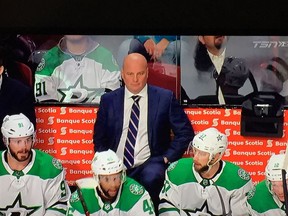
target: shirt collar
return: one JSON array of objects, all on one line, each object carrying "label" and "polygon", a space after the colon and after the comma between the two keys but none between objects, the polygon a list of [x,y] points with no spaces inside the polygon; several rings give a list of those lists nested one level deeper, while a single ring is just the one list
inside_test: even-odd
[{"label": "shirt collar", "polygon": [[[141,98],[143,98],[147,97],[147,88],[148,90],[147,83],[144,87],[137,95],[141,96]],[[126,99],[131,98],[131,97],[136,94],[134,94],[129,91],[125,85],[125,97]]]},{"label": "shirt collar", "polygon": [[207,50],[208,54],[210,57],[212,61],[218,59],[223,58],[224,60],[225,56],[226,48],[225,48],[222,53],[218,56],[213,54],[210,52],[209,52],[208,48]]}]

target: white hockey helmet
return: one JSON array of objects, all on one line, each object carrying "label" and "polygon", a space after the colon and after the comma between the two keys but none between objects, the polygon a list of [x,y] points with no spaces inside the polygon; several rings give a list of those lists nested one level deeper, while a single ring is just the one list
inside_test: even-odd
[{"label": "white hockey helmet", "polygon": [[6,115],[3,120],[3,123],[1,129],[2,134],[4,143],[8,146],[9,144],[9,138],[18,138],[30,136],[33,136],[33,143],[34,145],[35,135],[34,126],[30,121],[24,114],[20,113],[21,114],[10,115]]},{"label": "white hockey helmet", "polygon": [[92,158],[91,168],[95,179],[98,184],[99,182],[99,175],[109,175],[118,173],[122,172],[123,174],[122,182],[124,181],[125,177],[125,173],[123,163],[121,159],[117,156],[115,152],[109,149],[109,150],[101,152],[96,152],[93,159]]},{"label": "white hockey helmet", "polygon": [[193,138],[192,143],[193,147],[204,152],[206,152],[210,154],[208,164],[213,159],[216,154],[220,153],[220,160],[226,149],[228,144],[228,140],[226,135],[222,133],[215,128],[214,127],[210,127],[210,128],[204,130],[200,132]]},{"label": "white hockey helmet", "polygon": [[[265,175],[267,180],[272,181],[282,181],[282,168],[284,161],[285,155],[283,154],[275,154],[271,156],[266,166],[265,171]],[[286,173],[286,179],[288,179],[288,175]]]}]

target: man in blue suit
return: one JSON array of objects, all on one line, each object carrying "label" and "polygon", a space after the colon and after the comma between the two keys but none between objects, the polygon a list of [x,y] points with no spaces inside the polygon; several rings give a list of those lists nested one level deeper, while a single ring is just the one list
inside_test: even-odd
[{"label": "man in blue suit", "polygon": [[100,106],[97,115],[97,119],[94,128],[94,147],[95,151],[102,151],[110,149],[114,150],[120,158],[124,158],[124,152],[129,126],[130,113],[134,102],[132,96],[136,95],[140,96],[139,105],[140,113],[138,130],[136,138],[136,142],[133,155],[134,157],[134,162],[132,166],[127,168],[127,175],[133,178],[142,184],[148,191],[154,203],[155,210],[157,210],[159,202],[159,194],[164,181],[165,171],[169,163],[180,159],[187,148],[189,143],[194,138],[194,132],[190,122],[182,108],[171,91],[147,84],[148,73],[147,62],[143,55],[136,53],[131,53],[125,57],[121,73],[125,86],[103,95],[101,99]]},{"label": "man in blue suit", "polygon": [[[8,58],[7,60],[7,51],[4,47],[0,46],[0,122],[2,123],[5,116],[8,115],[12,115],[22,113],[27,116],[36,128],[36,116],[34,104],[34,98],[33,89],[20,81],[12,78],[8,76],[9,72],[10,71],[6,72]],[[3,142],[2,133],[0,133],[0,150],[5,150],[6,148]]]}]

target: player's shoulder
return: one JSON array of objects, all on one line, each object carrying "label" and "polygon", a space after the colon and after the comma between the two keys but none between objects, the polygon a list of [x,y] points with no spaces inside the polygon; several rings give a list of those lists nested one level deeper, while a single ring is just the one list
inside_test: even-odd
[{"label": "player's shoulder", "polygon": [[246,170],[239,166],[229,161],[223,161],[224,165],[224,172],[230,174],[228,175],[233,175],[237,176],[242,177],[242,176],[246,178],[244,179],[250,180],[250,175]]},{"label": "player's shoulder", "polygon": [[246,170],[239,166],[234,164],[234,163],[227,161],[223,161],[223,169],[221,173],[221,175],[218,182],[219,182],[220,185],[222,181],[224,185],[230,185],[231,187],[230,189],[240,188],[241,187],[249,182],[252,182],[251,177],[249,173]]},{"label": "player's shoulder", "polygon": [[148,193],[142,185],[133,179],[128,177],[126,177],[126,179],[122,186],[122,189],[119,204],[120,202],[120,208],[124,211],[128,211],[136,206],[137,203],[142,201],[143,200],[149,199],[149,197],[150,197]]},{"label": "player's shoulder", "polygon": [[270,193],[268,188],[266,184],[266,180],[263,180],[261,181],[257,184],[255,186],[249,193],[247,197],[250,203],[250,199],[251,201],[252,202],[258,202],[259,200],[260,199],[264,197],[270,197],[271,195],[271,193]]},{"label": "player's shoulder", "polygon": [[126,177],[125,182],[123,184],[123,193],[125,190],[125,193],[137,196],[139,196],[143,195],[146,191],[144,187],[140,183],[133,179],[129,177]]},{"label": "player's shoulder", "polygon": [[[275,202],[275,201],[266,184],[266,180],[263,180],[257,184],[253,189],[248,192],[247,196],[247,200],[250,205],[256,212],[261,213],[267,212],[270,211],[272,216],[272,209],[278,209],[278,205]],[[261,202],[258,201],[262,200],[261,201]]]},{"label": "player's shoulder", "polygon": [[171,172],[169,173],[176,172],[181,172],[185,170],[187,170],[188,167],[192,167],[193,162],[193,158],[189,157],[184,157],[170,164],[168,168],[167,167],[167,172]]},{"label": "player's shoulder", "polygon": [[63,63],[64,60],[71,59],[72,57],[64,52],[57,46],[55,46],[46,52],[43,56],[35,71],[36,75],[39,73],[43,73],[50,76],[55,68]]},{"label": "player's shoulder", "polygon": [[[193,172],[192,173],[193,159],[189,157],[185,158],[182,158],[170,164],[168,168],[167,169],[167,175],[170,181],[177,185],[185,184],[185,183],[193,181],[196,181],[196,179]],[[178,177],[181,176],[181,178]]]},{"label": "player's shoulder", "polygon": [[[91,213],[99,211],[101,209],[98,202],[98,198],[96,195],[95,188],[81,188],[80,191],[77,190],[72,193],[69,199],[69,205],[71,206],[82,214],[85,214],[83,208],[82,202],[81,199],[84,201],[88,209]],[[80,193],[82,194],[80,196],[79,192]]]},{"label": "player's shoulder", "polygon": [[145,196],[149,194],[148,193],[144,187],[144,186],[140,184],[140,183],[133,179],[127,176],[122,186],[123,187],[122,189],[121,200],[126,199],[127,199],[128,196],[131,201],[131,203],[135,203],[139,200],[145,195]]},{"label": "player's shoulder", "polygon": [[55,60],[56,59],[54,58],[59,59],[60,56],[66,54],[58,47],[60,46],[54,46],[43,55],[43,59],[51,61]]},{"label": "player's shoulder", "polygon": [[5,167],[4,166],[4,161],[3,163],[4,159],[4,150],[2,151],[0,151],[0,155],[1,159],[0,162],[0,177],[4,175],[5,175],[9,174]]},{"label": "player's shoulder", "polygon": [[57,176],[62,172],[63,172],[63,167],[61,162],[57,159],[51,155],[40,150],[36,149],[34,149],[33,152],[33,154],[35,154],[33,165],[29,172],[30,175],[37,175],[43,179],[47,179],[56,177]]},{"label": "player's shoulder", "polygon": [[97,60],[98,61],[102,61],[107,58],[109,57],[110,59],[113,55],[112,52],[107,48],[98,43],[94,43],[93,45],[94,47],[87,55],[86,57]]}]

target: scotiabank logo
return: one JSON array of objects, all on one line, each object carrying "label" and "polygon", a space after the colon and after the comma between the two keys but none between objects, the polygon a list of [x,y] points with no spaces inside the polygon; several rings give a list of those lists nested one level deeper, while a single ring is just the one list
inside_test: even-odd
[{"label": "scotiabank logo", "polygon": [[67,134],[67,130],[66,132],[67,127],[61,127],[61,131],[60,135],[66,135]]},{"label": "scotiabank logo", "polygon": [[54,137],[49,137],[48,140],[48,145],[53,145],[54,143]]},{"label": "scotiabank logo", "polygon": [[230,136],[231,135],[230,131],[232,130],[230,129],[225,129],[225,132],[226,136]]},{"label": "scotiabank logo", "polygon": [[63,147],[62,146],[60,155],[66,155],[67,153],[67,147]]},{"label": "scotiabank logo", "polygon": [[49,125],[53,125],[54,123],[54,117],[49,117],[48,119],[48,123],[47,124]]},{"label": "scotiabank logo", "polygon": [[225,109],[225,112],[224,116],[227,117],[231,115],[231,111],[230,113],[231,110],[229,109]]},{"label": "scotiabank logo", "polygon": [[212,121],[212,126],[216,127],[217,125],[218,127],[219,122],[218,124],[219,119],[218,118],[214,118]]},{"label": "scotiabank logo", "polygon": [[226,149],[224,155],[225,157],[229,157],[231,155],[230,150],[232,149]]},{"label": "scotiabank logo", "polygon": [[270,147],[269,148],[273,147],[273,140],[267,140],[267,142],[266,147]]},{"label": "scotiabank logo", "polygon": [[60,115],[62,115],[66,114],[66,107],[61,107],[60,111]]}]

